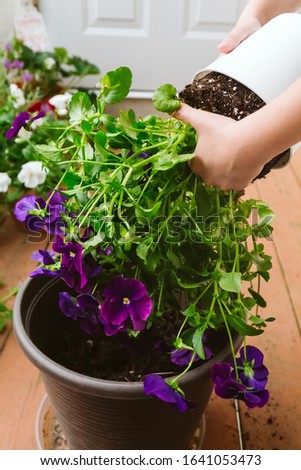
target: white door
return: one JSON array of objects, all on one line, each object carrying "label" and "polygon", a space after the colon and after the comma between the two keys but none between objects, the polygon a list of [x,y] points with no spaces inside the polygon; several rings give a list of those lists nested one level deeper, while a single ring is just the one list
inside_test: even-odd
[{"label": "white door", "polygon": [[[44,0],[40,0],[39,4],[44,17],[50,41],[50,46],[59,46],[66,47],[70,53],[79,55],[97,64],[103,73],[121,66],[129,66],[133,73],[133,90],[152,92],[156,87],[165,83],[171,83],[181,90],[190,81],[195,72],[207,65],[217,57],[217,45],[234,24],[248,0]],[[88,85],[95,85],[90,80]]]}]

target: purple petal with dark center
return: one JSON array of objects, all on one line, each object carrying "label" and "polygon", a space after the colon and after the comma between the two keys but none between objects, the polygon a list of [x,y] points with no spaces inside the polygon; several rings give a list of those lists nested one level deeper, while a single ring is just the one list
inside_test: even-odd
[{"label": "purple petal with dark center", "polygon": [[13,121],[11,129],[9,129],[6,133],[6,138],[9,139],[16,136],[21,128],[30,120],[30,114],[27,112],[22,112],[17,115]]}]

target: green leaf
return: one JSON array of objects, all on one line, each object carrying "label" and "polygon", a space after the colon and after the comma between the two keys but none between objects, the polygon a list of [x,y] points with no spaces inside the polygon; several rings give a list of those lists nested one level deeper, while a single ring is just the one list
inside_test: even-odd
[{"label": "green leaf", "polygon": [[152,99],[155,109],[161,112],[171,113],[179,109],[180,105],[180,101],[177,97],[177,90],[173,85],[169,84],[165,84],[157,88],[154,93]]},{"label": "green leaf", "polygon": [[67,172],[64,177],[62,182],[66,187],[68,189],[72,189],[76,186],[80,184],[81,180],[80,176],[73,174],[75,173]]},{"label": "green leaf", "polygon": [[253,253],[252,252],[251,257],[253,261],[257,266],[260,271],[267,271],[271,269],[272,267],[271,256],[265,255],[260,255],[257,253]]},{"label": "green leaf", "polygon": [[255,300],[258,306],[265,308],[267,304],[263,297],[257,292],[255,291],[251,288],[248,289],[250,293]]},{"label": "green leaf", "polygon": [[193,346],[194,350],[200,358],[204,360],[205,359],[205,355],[204,350],[202,338],[203,338],[203,330],[196,330],[193,336],[192,341]]},{"label": "green leaf", "polygon": [[252,324],[260,326],[265,326],[265,320],[259,316],[255,315],[250,315],[249,319]]},{"label": "green leaf", "polygon": [[233,272],[228,273],[224,272],[222,272],[219,279],[219,286],[224,290],[228,292],[232,292],[239,293],[241,290],[241,284],[242,286],[241,277],[241,273]]},{"label": "green leaf", "polygon": [[63,152],[63,150],[58,148],[55,142],[51,141],[48,145],[44,144],[40,144],[34,145],[34,149],[35,149],[37,153],[41,155],[47,159],[55,159],[59,157]]},{"label": "green leaf", "polygon": [[132,74],[131,70],[127,67],[118,67],[115,71],[111,71],[106,74],[100,81],[100,96],[104,96],[104,101],[109,104],[114,104],[121,101],[128,95],[132,82]]},{"label": "green leaf", "polygon": [[72,95],[69,105],[70,124],[76,124],[84,120],[86,120],[96,112],[95,106],[91,102],[89,97],[86,93],[82,92],[78,92]]},{"label": "green leaf", "polygon": [[83,132],[87,134],[91,134],[92,130],[92,126],[90,122],[83,120],[81,124]]},{"label": "green leaf", "polygon": [[133,119],[133,112],[130,110],[129,112],[122,110],[120,112],[120,116],[118,122],[125,130],[126,134],[130,137],[134,139],[137,137],[137,132],[135,119]]},{"label": "green leaf", "polygon": [[96,247],[100,245],[103,241],[105,237],[104,233],[100,232],[98,232],[95,236],[87,241],[83,244],[85,248],[94,247]]},{"label": "green leaf", "polygon": [[160,201],[159,201],[152,207],[147,209],[140,206],[136,206],[135,209],[135,214],[139,222],[140,219],[143,222],[141,223],[145,222],[145,218],[149,219],[153,217],[159,210],[161,206],[162,202]]},{"label": "green leaf", "polygon": [[255,336],[259,335],[263,333],[263,330],[260,330],[253,327],[249,325],[241,318],[237,316],[231,315],[230,314],[227,318],[229,323],[231,327],[241,335],[244,336]]},{"label": "green leaf", "polygon": [[175,267],[179,268],[181,265],[181,260],[179,256],[171,250],[167,250],[167,251],[166,255],[169,260],[173,263]]},{"label": "green leaf", "polygon": [[150,246],[149,244],[149,240],[147,240],[145,241],[140,243],[137,247],[136,252],[139,257],[140,258],[145,261],[147,260],[147,256],[149,251]]},{"label": "green leaf", "polygon": [[154,170],[159,171],[164,171],[168,170],[172,168],[179,163],[188,161],[192,159],[194,155],[192,154],[183,154],[177,155],[171,154],[164,152],[158,152],[158,159],[154,164]]},{"label": "green leaf", "polygon": [[197,313],[196,306],[193,304],[191,304],[181,313],[185,316],[189,318],[190,317],[191,317],[195,316],[198,312]]}]

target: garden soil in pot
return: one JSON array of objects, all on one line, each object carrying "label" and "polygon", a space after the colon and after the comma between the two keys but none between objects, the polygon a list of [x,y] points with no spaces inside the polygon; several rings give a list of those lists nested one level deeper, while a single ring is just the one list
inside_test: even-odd
[{"label": "garden soil in pot", "polygon": [[[242,84],[234,79],[218,72],[210,72],[203,75],[199,75],[179,93],[180,100],[195,108],[223,115],[231,118],[235,120],[240,120],[261,108],[266,104],[258,95]],[[265,165],[260,173],[255,179],[263,178],[274,168],[280,168],[289,162],[290,155],[290,149],[287,150],[276,156]]]}]

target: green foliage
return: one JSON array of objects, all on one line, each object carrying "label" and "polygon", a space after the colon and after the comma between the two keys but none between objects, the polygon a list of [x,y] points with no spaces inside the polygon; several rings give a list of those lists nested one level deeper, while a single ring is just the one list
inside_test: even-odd
[{"label": "green foliage", "polygon": [[166,112],[171,113],[179,109],[180,105],[180,101],[177,97],[177,91],[174,86],[169,84],[165,84],[156,89],[154,93],[152,98],[154,105],[155,109],[162,112]]},{"label": "green foliage", "polygon": [[[101,77],[99,93],[95,105],[84,92],[73,95],[69,108],[70,120],[59,137],[35,148],[41,153],[46,166],[64,160],[67,148],[70,157],[63,176],[56,186],[68,199],[66,207],[71,216],[61,214],[66,226],[66,240],[81,243],[85,254],[90,254],[98,264],[107,268],[99,277],[97,288],[100,292],[112,277],[118,274],[143,281],[153,302],[153,310],[149,324],[149,329],[155,321],[168,321],[165,312],[180,311],[179,335],[171,340],[177,348],[188,348],[204,359],[202,337],[207,328],[227,331],[233,348],[232,335],[252,336],[261,334],[270,318],[264,321],[258,312],[258,307],[265,307],[265,302],[259,291],[260,281],[268,280],[272,263],[258,239],[270,235],[273,213],[263,201],[244,200],[241,193],[233,191],[222,191],[214,187],[206,186],[198,176],[192,173],[187,163],[194,155],[196,135],[192,127],[171,117],[165,119],[156,115],[136,118],[134,111],[121,110],[117,118],[106,114],[105,105],[123,100],[131,86],[131,72],[124,66]],[[174,87],[165,86],[154,94],[154,105],[170,112],[174,109]],[[90,234],[82,240],[82,233]]]},{"label": "green foliage", "polygon": [[[49,99],[58,94],[63,95],[70,87],[74,88],[80,78],[89,74],[99,73],[99,68],[84,59],[77,56],[70,56],[65,48],[55,48],[53,52],[47,51],[42,52],[34,51],[15,38],[0,51],[0,129],[0,173],[5,173],[11,180],[8,191],[0,193],[3,201],[7,204],[13,203],[22,196],[27,189],[23,182],[19,181],[18,176],[23,164],[35,161],[46,161],[50,164],[45,183],[34,188],[35,193],[42,196],[46,196],[51,188],[61,177],[65,169],[64,160],[67,161],[69,156],[67,150],[57,152],[54,148],[47,144],[50,140],[55,142],[65,130],[66,123],[69,118],[66,108],[66,115],[60,114],[58,110],[49,105]],[[14,120],[19,113],[25,111],[30,113],[32,117],[45,108],[47,113],[45,118],[35,121],[33,126],[26,124],[26,133],[23,128],[15,138],[6,139],[6,133],[11,127]],[[84,104],[90,101],[86,94],[80,107],[76,105],[76,97],[73,98],[72,118],[81,122],[86,112],[90,115]],[[11,87],[15,87],[18,98],[12,92]],[[88,134],[88,127],[83,122],[83,127]],[[76,113],[79,108],[83,114],[77,115]],[[61,160],[55,165],[59,156]],[[36,132],[31,132],[33,127]],[[89,108],[93,109],[92,103]]]}]

